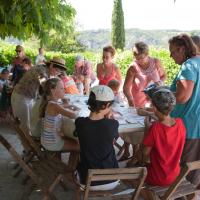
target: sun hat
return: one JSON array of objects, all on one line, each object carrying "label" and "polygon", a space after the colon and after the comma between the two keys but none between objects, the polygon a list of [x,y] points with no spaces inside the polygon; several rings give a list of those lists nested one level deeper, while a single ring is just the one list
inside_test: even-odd
[{"label": "sun hat", "polygon": [[55,64],[56,67],[61,68],[65,70],[66,70],[65,61],[64,59],[57,57],[53,57],[53,59],[51,59],[48,63],[47,61],[47,65],[48,65],[52,64],[50,63]]},{"label": "sun hat", "polygon": [[94,86],[90,91],[94,93],[97,101],[113,101],[114,99],[114,94],[112,90],[112,89],[107,86],[103,85],[97,85],[99,86]]},{"label": "sun hat", "polygon": [[77,61],[75,62],[82,61],[84,60],[84,57],[81,55],[77,55],[75,59]]}]

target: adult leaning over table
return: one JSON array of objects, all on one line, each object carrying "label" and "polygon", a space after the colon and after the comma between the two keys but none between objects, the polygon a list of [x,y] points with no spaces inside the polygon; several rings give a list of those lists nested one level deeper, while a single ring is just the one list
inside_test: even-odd
[{"label": "adult leaning over table", "polygon": [[[172,117],[178,117],[182,118],[185,124],[187,132],[186,133],[186,140],[181,160],[182,163],[200,160],[200,108],[199,104],[200,100],[200,58],[197,54],[197,50],[192,40],[187,34],[181,34],[173,37],[169,40],[169,44],[170,56],[174,59],[175,63],[181,65],[180,71],[178,73],[176,77],[173,81],[171,86],[171,90],[175,93],[176,101],[177,103],[172,113]],[[200,170],[190,173],[187,178],[194,184],[200,184]]]},{"label": "adult leaning over table", "polygon": [[[166,79],[166,75],[162,65],[159,59],[155,58],[149,56],[149,49],[148,45],[143,42],[138,42],[134,44],[133,50],[133,54],[135,58],[133,62],[131,63],[129,68],[127,72],[123,88],[123,91],[128,101],[129,105],[129,106],[133,106],[136,108],[143,108],[149,105],[149,101],[146,97],[145,93],[143,91],[147,86],[153,83],[156,83],[157,85],[161,85],[164,80]],[[129,145],[125,142],[125,148],[124,155],[122,156],[120,160],[123,160],[128,158],[130,154],[128,149]]]},{"label": "adult leaning over table", "polygon": [[149,49],[148,45],[143,42],[138,42],[134,44],[133,50],[133,54],[135,58],[135,60],[131,63],[126,75],[126,76],[123,89],[125,96],[126,96],[129,103],[129,106],[133,106],[137,108],[141,108],[146,106],[148,102],[146,98],[146,96],[143,91],[148,85],[152,83],[161,84],[166,79],[166,75],[162,65],[159,59],[155,58],[149,56]]}]

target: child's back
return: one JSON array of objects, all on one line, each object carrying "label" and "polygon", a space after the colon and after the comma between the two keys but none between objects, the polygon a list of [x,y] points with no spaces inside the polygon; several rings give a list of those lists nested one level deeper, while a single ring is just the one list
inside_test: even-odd
[{"label": "child's back", "polygon": [[185,141],[185,128],[183,122],[180,118],[175,119],[176,123],[170,127],[165,125],[160,122],[154,122],[151,127],[143,142],[144,145],[152,147],[150,155],[150,159],[151,163],[148,167],[148,172],[146,182],[151,185],[167,186],[171,184],[176,178],[180,172],[180,160],[183,148]]},{"label": "child's back", "polygon": [[[179,118],[171,118],[170,113],[173,109],[174,105],[176,104],[176,100],[174,94],[167,88],[163,86],[157,86],[150,89],[148,93],[151,100],[154,112],[158,120],[151,125],[149,129],[145,135],[143,143],[144,145],[143,155],[146,157],[150,156],[150,163],[147,168],[148,171],[146,181],[149,185],[168,186],[173,183],[173,182],[180,173],[180,162],[181,156],[185,141],[186,130],[183,121]],[[149,121],[147,119],[146,123]]]},{"label": "child's back", "polygon": [[[78,137],[80,146],[80,161],[77,169],[80,179],[81,184],[86,184],[86,180],[88,171],[88,169],[98,169],[117,168],[118,166],[113,145],[114,139],[118,137],[118,129],[119,123],[113,119],[108,119],[104,116],[108,115],[111,110],[111,106],[114,100],[114,95],[112,91],[109,87],[100,85],[102,86],[96,86],[92,88],[89,98],[88,102],[89,108],[91,112],[89,117],[83,118],[84,117],[77,118],[75,122],[76,128],[76,133]],[[92,185],[104,185],[104,186],[108,183],[113,183],[114,181],[100,181],[96,182],[92,182]]]},{"label": "child's back", "polygon": [[88,169],[96,169],[113,168],[117,168],[118,164],[115,155],[115,151],[113,145],[113,140],[118,137],[118,123],[116,120],[110,119],[92,120],[90,118],[86,117],[87,118],[78,118],[75,123],[80,146],[80,152],[81,162],[79,163],[78,170],[81,177],[81,182],[85,183],[88,171]]}]

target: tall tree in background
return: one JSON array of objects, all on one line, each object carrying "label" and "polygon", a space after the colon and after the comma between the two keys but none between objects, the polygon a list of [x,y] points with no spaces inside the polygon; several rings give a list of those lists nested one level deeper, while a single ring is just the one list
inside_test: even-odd
[{"label": "tall tree in background", "polygon": [[112,44],[116,49],[120,49],[123,50],[125,46],[125,37],[124,20],[124,15],[122,5],[122,0],[114,0],[114,6],[112,16],[112,33],[111,31]]}]

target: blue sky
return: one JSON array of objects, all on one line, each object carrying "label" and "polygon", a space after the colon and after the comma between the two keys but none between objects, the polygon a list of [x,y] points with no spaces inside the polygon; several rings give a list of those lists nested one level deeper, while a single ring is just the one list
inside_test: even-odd
[{"label": "blue sky", "polygon": [[[122,0],[125,20],[125,27],[128,28],[154,29],[174,29],[189,30],[200,29],[200,0],[176,0],[176,4],[173,0]],[[77,11],[76,21],[80,30],[111,28],[111,20],[113,5],[113,0],[68,0],[71,4]]]}]

